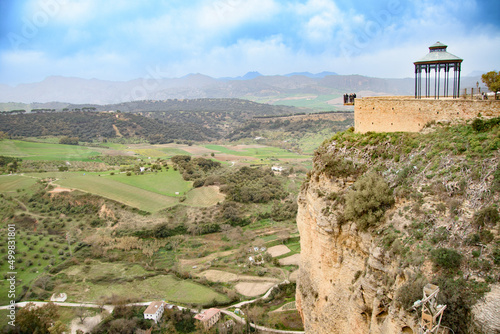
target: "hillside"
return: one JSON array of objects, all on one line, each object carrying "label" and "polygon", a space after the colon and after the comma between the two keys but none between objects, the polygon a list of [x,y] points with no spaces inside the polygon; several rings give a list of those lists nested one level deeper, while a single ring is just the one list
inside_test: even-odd
[{"label": "hillside", "polygon": [[47,113],[39,114],[9,115],[0,116],[0,131],[14,137],[70,136],[78,138],[78,140],[87,142],[98,141],[104,138],[115,138],[119,137],[130,138],[141,138],[153,143],[166,143],[178,139],[200,141],[218,139],[220,134],[199,125],[171,122],[159,122],[153,119],[133,114],[119,114],[88,112],[76,112]]},{"label": "hillside", "polygon": [[316,151],[313,168],[299,195],[297,222],[301,238],[301,264],[296,302],[303,317],[306,333],[418,333],[419,312],[412,309],[413,302],[422,298],[422,287],[429,282],[440,286],[438,304],[447,305],[442,324],[453,329],[454,333],[496,333],[500,330],[498,305],[500,289],[500,219],[498,211],[500,182],[499,151],[500,119],[476,120],[468,125],[447,126],[435,125],[420,133],[378,133],[358,134],[348,131],[334,135]]},{"label": "hillside", "polygon": [[[12,109],[0,115],[1,119],[0,130],[15,137],[70,136],[88,142],[120,137],[129,138],[139,138],[154,143],[166,143],[176,139],[197,141],[253,139],[257,136],[271,139],[268,144],[285,148],[293,148],[288,145],[283,146],[284,141],[292,143],[297,147],[301,145],[297,141],[309,134],[315,137],[313,141],[316,145],[329,135],[318,133],[325,131],[330,133],[346,129],[353,124],[353,113],[316,113],[306,114],[303,109],[287,106],[276,106],[239,99],[210,99],[174,100],[160,101],[137,101],[111,105],[83,104],[78,105],[49,103],[39,104],[30,112],[29,106],[21,104],[8,104]],[[254,135],[257,131],[262,135]]]}]

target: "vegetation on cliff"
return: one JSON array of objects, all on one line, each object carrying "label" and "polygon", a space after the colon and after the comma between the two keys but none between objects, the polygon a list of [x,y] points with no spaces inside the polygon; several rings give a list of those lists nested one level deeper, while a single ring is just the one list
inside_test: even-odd
[{"label": "vegetation on cliff", "polygon": [[[359,134],[349,130],[335,135],[317,150],[314,160],[314,167],[309,176],[318,181],[322,175],[346,185],[340,189],[330,193],[318,190],[318,196],[323,197],[327,204],[323,211],[338,227],[353,222],[360,231],[368,231],[401,270],[409,269],[416,274],[413,279],[403,284],[394,284],[399,276],[382,278],[395,296],[388,305],[401,306],[410,313],[414,301],[422,298],[422,288],[425,283],[431,282],[440,286],[441,290],[439,303],[449,305],[442,322],[458,333],[468,333],[471,329],[471,308],[488,289],[489,284],[500,282],[500,227],[498,209],[500,198],[498,191],[500,184],[500,118],[487,119],[477,119],[468,124],[456,125],[429,124],[421,133],[373,133]],[[306,181],[303,190],[309,187]]]}]

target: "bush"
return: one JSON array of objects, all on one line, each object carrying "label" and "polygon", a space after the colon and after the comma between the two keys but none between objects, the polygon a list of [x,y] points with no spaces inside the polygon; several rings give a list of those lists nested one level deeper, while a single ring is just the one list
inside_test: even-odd
[{"label": "bush", "polygon": [[394,197],[392,191],[382,177],[375,173],[370,173],[357,180],[354,184],[351,191],[346,194],[344,217],[348,220],[356,222],[357,226],[363,231],[375,226],[382,221],[385,211],[394,204]]},{"label": "bush", "polygon": [[474,224],[478,227],[483,227],[484,225],[495,224],[499,221],[500,221],[500,216],[495,206],[488,206],[476,212],[473,219]]},{"label": "bush", "polygon": [[422,299],[424,285],[428,282],[422,276],[413,281],[409,281],[402,286],[396,293],[396,300],[404,309],[408,309],[413,306],[414,302]]},{"label": "bush", "polygon": [[462,259],[462,255],[456,251],[452,249],[443,248],[439,248],[431,251],[431,258],[436,268],[440,268],[450,270],[454,269],[458,269],[461,263]]},{"label": "bush", "polygon": [[296,201],[288,200],[282,202],[275,200],[273,203],[270,214],[273,220],[278,221],[282,221],[295,218],[297,214],[298,206]]},{"label": "bush", "polygon": [[456,333],[467,333],[467,329],[470,322],[470,312],[472,307],[478,299],[482,297],[485,292],[489,291],[487,283],[480,283],[473,280],[469,281],[461,278],[455,280],[451,277],[447,276],[439,276],[433,283],[439,286],[440,290],[438,297],[438,303],[442,305],[447,305],[447,309],[443,318],[442,324],[451,328]]},{"label": "bush", "polygon": [[430,240],[432,244],[436,244],[442,241],[443,241],[447,240],[450,234],[446,227],[442,226],[437,229],[430,239]]},{"label": "bush", "polygon": [[500,248],[498,247],[497,247],[493,250],[492,255],[492,257],[495,264],[496,265],[500,265]]},{"label": "bush", "polygon": [[364,170],[364,166],[356,166],[352,161],[343,159],[335,156],[331,153],[318,153],[323,165],[323,171],[327,176],[334,177],[341,177],[356,176],[361,174]]}]

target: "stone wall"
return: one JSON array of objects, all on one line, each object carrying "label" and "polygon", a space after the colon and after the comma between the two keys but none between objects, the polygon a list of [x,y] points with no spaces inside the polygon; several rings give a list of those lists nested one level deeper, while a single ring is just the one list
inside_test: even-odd
[{"label": "stone wall", "polygon": [[496,117],[500,116],[500,100],[483,100],[449,99],[416,99],[412,97],[402,97],[371,97],[359,98],[355,100],[355,131],[361,133],[372,131],[375,132],[418,132],[428,123],[433,121],[440,122],[452,122],[452,123],[475,118],[480,114],[487,117]]}]

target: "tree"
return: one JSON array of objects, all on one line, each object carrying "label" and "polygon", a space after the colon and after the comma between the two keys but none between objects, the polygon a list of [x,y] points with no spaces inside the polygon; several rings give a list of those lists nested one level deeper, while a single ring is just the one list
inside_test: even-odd
[{"label": "tree", "polygon": [[497,94],[500,90],[500,72],[491,71],[482,75],[482,79],[483,83],[485,83],[489,90],[495,93],[495,98],[496,100]]},{"label": "tree", "polygon": [[44,290],[49,290],[49,291],[53,289],[54,285],[52,281],[52,278],[48,275],[44,275],[40,277],[33,283],[34,286],[39,287]]},{"label": "tree", "polygon": [[80,305],[75,311],[75,315],[80,319],[80,323],[82,323],[83,324],[85,319],[87,318],[88,314],[88,313],[84,306],[82,305]]},{"label": "tree", "polygon": [[50,333],[49,329],[54,326],[52,324],[58,320],[59,316],[58,311],[58,307],[54,303],[50,302],[45,305],[41,307],[37,307],[35,304],[30,302],[25,307],[18,311],[16,318],[16,323],[19,328],[20,333],[33,333],[48,334]]}]

